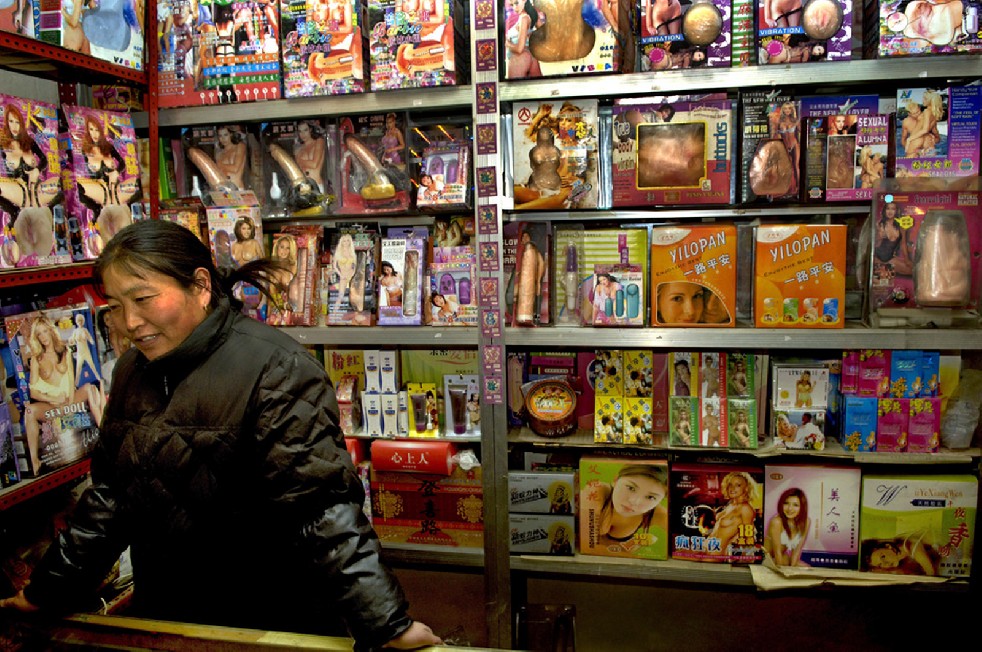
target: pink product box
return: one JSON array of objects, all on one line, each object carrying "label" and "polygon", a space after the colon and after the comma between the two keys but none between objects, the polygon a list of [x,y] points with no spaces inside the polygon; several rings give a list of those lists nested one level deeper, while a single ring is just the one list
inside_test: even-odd
[{"label": "pink product box", "polygon": [[952,87],[899,89],[897,96],[896,131],[896,177],[919,176],[935,177],[974,176],[980,173],[980,136],[977,119],[982,108],[982,86],[952,86]]},{"label": "pink product box", "polygon": [[876,448],[877,452],[907,452],[908,446],[909,410],[910,410],[909,399],[902,399],[880,398],[878,402]]},{"label": "pink product box", "polygon": [[859,518],[861,491],[861,472],[859,468],[801,465],[765,465],[765,478],[764,516],[766,523],[764,548],[778,566],[804,566],[854,570],[858,568]]},{"label": "pink product box", "polygon": [[756,0],[757,18],[758,64],[788,64],[821,61],[842,61],[851,59],[852,21],[853,3],[849,0],[835,0],[779,2],[772,0]]},{"label": "pink product box", "polygon": [[423,271],[425,260],[425,240],[418,238],[382,238],[381,243],[381,255],[378,277],[379,289],[378,325],[421,325],[423,309],[421,285],[424,281]]},{"label": "pink product box", "polygon": [[923,55],[970,54],[982,52],[982,32],[979,27],[980,4],[971,2],[907,2],[903,0],[864,0],[864,21],[867,26],[864,44],[865,58]]},{"label": "pink product box", "polygon": [[732,202],[731,171],[734,119],[732,102],[728,100],[671,103],[650,97],[649,103],[642,104],[617,101],[614,106],[613,181],[613,203],[614,207],[659,204],[724,204]]},{"label": "pink product box", "polygon": [[760,563],[764,556],[763,545],[764,539],[763,506],[764,473],[762,467],[707,464],[684,464],[672,464],[669,497],[669,534],[670,556],[675,559],[697,561],[731,563]]},{"label": "pink product box", "polygon": [[704,0],[680,6],[680,14],[673,16],[672,3],[656,0],[640,0],[639,7],[640,48],[641,52],[637,66],[639,72],[685,68],[726,67],[731,66],[732,42],[731,23],[732,9],[730,0]]},{"label": "pink product box", "polygon": [[858,354],[859,360],[858,373],[856,385],[858,396],[875,397],[885,397],[889,395],[890,382],[891,350],[861,350]]},{"label": "pink product box", "polygon": [[909,402],[908,439],[907,452],[916,453],[937,453],[940,449],[941,398],[911,398]]},{"label": "pink product box", "polygon": [[0,268],[8,268],[71,263],[70,242],[61,191],[62,175],[58,138],[58,110],[54,105],[0,94],[0,144],[3,150],[4,165],[0,165]]}]

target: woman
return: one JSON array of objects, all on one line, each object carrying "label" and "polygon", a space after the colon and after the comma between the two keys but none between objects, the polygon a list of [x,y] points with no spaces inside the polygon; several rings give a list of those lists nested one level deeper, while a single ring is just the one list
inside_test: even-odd
[{"label": "woman", "polygon": [[538,61],[534,58],[529,48],[529,37],[539,21],[539,14],[531,0],[509,0],[508,4],[510,11],[506,20],[506,36],[505,43],[507,59],[506,64],[506,74],[508,79],[521,79],[542,76]]},{"label": "woman", "polygon": [[900,216],[899,203],[891,202],[884,205],[876,225],[876,242],[873,252],[874,271],[878,270],[881,278],[890,278],[896,274],[910,277],[913,273],[913,260],[912,247],[907,236],[907,231],[901,228],[898,220]]},{"label": "woman", "polygon": [[432,306],[432,320],[437,323],[450,324],[456,322],[458,307],[456,303],[438,292],[431,295],[430,301]]},{"label": "woman", "polygon": [[102,245],[133,220],[129,204],[138,200],[141,194],[138,176],[128,181],[125,185],[121,183],[121,174],[125,169],[125,161],[107,136],[102,121],[95,115],[85,115],[81,139],[81,151],[85,154],[89,178],[76,175],[80,201],[96,215],[96,232],[90,246],[96,253],[102,249]]},{"label": "woman", "polygon": [[385,117],[385,130],[380,140],[380,144],[382,148],[381,163],[396,166],[403,166],[404,162],[403,158],[405,149],[405,141],[402,131],[399,127],[396,114],[394,113],[387,113]]},{"label": "woman", "polygon": [[353,237],[348,232],[340,235],[331,258],[332,277],[337,288],[337,293],[335,301],[335,310],[340,312],[346,294],[350,294],[350,288],[358,266],[358,257],[355,249]]},{"label": "woman", "polygon": [[699,284],[685,281],[673,281],[659,284],[656,291],[657,311],[657,318],[659,323],[668,324],[684,324],[699,323],[702,319],[705,307],[705,288]]},{"label": "woman", "polygon": [[242,190],[246,188],[245,179],[246,166],[248,158],[248,149],[245,136],[242,132],[238,131],[233,132],[228,126],[224,125],[217,128],[216,163],[227,180],[233,185],[235,190]]},{"label": "woman", "polygon": [[91,46],[89,40],[84,32],[82,22],[82,13],[86,0],[67,0],[61,3],[61,11],[65,24],[62,28],[62,39],[61,46],[66,49],[78,52],[85,55],[91,55]]},{"label": "woman", "polygon": [[303,281],[299,279],[298,270],[298,247],[296,239],[292,234],[279,234],[274,241],[271,259],[277,266],[273,276],[276,282],[270,289],[272,304],[277,309],[269,311],[274,320],[267,322],[273,325],[287,325],[291,322],[293,312],[302,306],[300,286]]},{"label": "woman", "polygon": [[923,106],[912,100],[908,101],[905,106],[908,114],[901,124],[901,145],[904,151],[902,158],[912,158],[933,155],[937,146],[941,143],[941,137],[937,126],[943,115],[943,104],[939,93],[927,91],[922,96]]},{"label": "woman", "polygon": [[736,411],[735,422],[731,427],[730,431],[737,446],[741,448],[751,448],[752,444],[752,434],[748,418],[748,414],[746,409],[740,409]]},{"label": "woman", "polygon": [[862,148],[860,155],[860,188],[873,188],[883,177],[884,170],[883,155],[878,152],[873,152],[871,146],[867,145]]},{"label": "woman", "polygon": [[49,549],[24,590],[0,604],[29,612],[41,608],[63,611],[79,606],[81,594],[92,593],[126,546],[131,546],[135,584],[131,613],[157,619],[338,635],[350,630],[359,650],[388,645],[402,650],[441,642],[426,626],[411,619],[398,582],[381,563],[378,540],[363,513],[364,494],[338,429],[338,405],[323,367],[294,340],[239,312],[232,303],[231,288],[242,281],[267,289],[276,265],[256,260],[224,277],[217,272],[207,248],[188,229],[167,221],[146,220],[126,228],[109,243],[95,265],[115,323],[135,345],[117,363],[115,381],[128,390],[112,394],[92,459],[92,484],[79,501],[70,526]]},{"label": "woman", "polygon": [[243,217],[236,222],[234,229],[235,242],[231,244],[231,253],[236,265],[241,265],[260,258],[264,255],[261,241],[256,236],[256,228],[254,223],[250,217]]},{"label": "woman", "polygon": [[679,0],[649,0],[645,17],[645,27],[647,35],[675,35],[681,33],[682,11]]},{"label": "woman", "polygon": [[402,306],[403,285],[402,280],[399,274],[391,263],[387,261],[381,261],[380,268],[379,284],[383,291],[382,299],[385,302],[379,305],[386,306]]},{"label": "woman", "polygon": [[298,139],[294,152],[294,159],[306,177],[315,183],[319,193],[325,193],[323,170],[325,161],[326,145],[323,129],[312,121],[303,120],[297,127],[297,135]]},{"label": "woman", "polygon": [[791,101],[786,101],[772,112],[770,118],[770,134],[772,138],[780,138],[792,163],[791,172],[791,184],[786,193],[797,193],[799,176],[800,156],[800,150],[798,137],[799,123],[796,105]]},{"label": "woman", "polygon": [[663,528],[667,525],[667,509],[662,504],[668,490],[668,466],[656,464],[625,464],[618,472],[613,482],[590,481],[581,493],[582,508],[589,519],[598,544],[607,549],[616,548],[625,549],[628,544],[650,545],[652,541],[651,526]]},{"label": "woman", "polygon": [[47,158],[27,128],[25,114],[11,102],[3,107],[3,121],[0,127],[0,147],[3,157],[4,175],[0,176],[0,208],[10,214],[13,221],[12,228],[5,228],[3,244],[3,259],[6,266],[12,267],[19,263],[30,265],[38,263],[37,256],[50,256],[55,248],[54,220],[50,207],[61,197],[56,180],[52,178],[54,190],[51,183],[42,183],[48,169]]},{"label": "woman", "polygon": [[935,576],[939,574],[940,554],[925,540],[925,532],[921,532],[886,540],[870,539],[861,542],[861,571],[890,574]]},{"label": "woman", "polygon": [[677,445],[687,446],[692,443],[691,438],[691,426],[689,418],[689,410],[682,408],[678,414],[678,419],[674,428],[674,433],[677,439],[671,443]]},{"label": "woman", "polygon": [[769,521],[764,545],[767,552],[778,566],[809,566],[800,560],[811,524],[811,520],[808,515],[807,497],[800,488],[790,488],[782,492],[777,503],[777,511]]},{"label": "woman", "polygon": [[713,551],[720,555],[735,554],[728,550],[731,544],[743,546],[753,547],[756,539],[754,524],[756,513],[753,503],[757,498],[757,483],[746,471],[726,473],[721,483],[720,490],[727,503],[717,510],[715,523],[708,537],[718,539],[719,545]]}]

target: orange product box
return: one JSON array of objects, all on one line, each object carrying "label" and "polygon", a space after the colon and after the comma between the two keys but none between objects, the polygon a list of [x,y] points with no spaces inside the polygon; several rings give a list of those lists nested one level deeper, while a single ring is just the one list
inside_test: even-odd
[{"label": "orange product box", "polygon": [[653,326],[718,327],[732,327],[736,325],[737,234],[735,226],[715,224],[700,226],[670,226],[653,228],[651,251],[651,322]]},{"label": "orange product box", "polygon": [[845,273],[847,242],[847,227],[843,225],[767,225],[756,227],[754,263],[754,318],[756,327],[793,328],[843,328],[845,303]]}]

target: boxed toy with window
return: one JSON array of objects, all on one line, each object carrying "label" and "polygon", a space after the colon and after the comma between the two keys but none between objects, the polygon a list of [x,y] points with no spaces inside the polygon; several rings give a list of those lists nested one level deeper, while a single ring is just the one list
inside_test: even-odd
[{"label": "boxed toy with window", "polygon": [[799,102],[791,96],[775,91],[750,91],[741,94],[741,117],[743,122],[741,167],[743,171],[741,185],[741,201],[746,204],[761,201],[798,201],[801,184],[802,139]]},{"label": "boxed toy with window", "polygon": [[294,2],[281,2],[281,40],[283,67],[283,95],[287,98],[362,93],[365,89],[360,0],[312,0],[308,2]]},{"label": "boxed toy with window", "polygon": [[902,475],[864,474],[862,484],[862,498],[860,518],[860,570],[881,573],[971,578],[976,516],[978,502],[978,479],[972,475]]},{"label": "boxed toy with window", "polygon": [[731,465],[676,463],[672,468],[669,508],[670,555],[674,559],[728,563],[760,563],[764,556],[763,545],[764,539],[763,510],[764,474],[762,467]]},{"label": "boxed toy with window", "polygon": [[723,98],[719,100],[710,95],[706,100],[669,102],[669,98],[644,98],[640,100],[616,100],[614,107],[614,139],[612,153],[613,181],[613,203],[614,207],[687,204],[727,204],[734,199],[731,189],[731,165],[734,121],[732,101]]},{"label": "boxed toy with window", "polygon": [[789,328],[844,328],[846,242],[847,227],[843,225],[803,225],[762,225],[756,227],[754,262],[754,318],[756,327]]},{"label": "boxed toy with window", "polygon": [[598,207],[599,187],[598,141],[599,135],[598,100],[579,99],[558,103],[550,101],[536,102],[517,102],[513,105],[514,127],[513,174],[514,210],[582,209]]},{"label": "boxed toy with window", "polygon": [[318,274],[318,261],[323,228],[312,225],[285,225],[273,238],[271,259],[279,261],[284,267],[276,278],[277,284],[272,288],[273,300],[269,304],[266,322],[272,325],[293,326],[315,326],[317,320],[315,299]]},{"label": "boxed toy with window", "polygon": [[480,381],[477,374],[458,374],[444,375],[443,396],[445,411],[445,417],[444,430],[447,437],[459,436],[479,437],[481,433],[480,418]]},{"label": "boxed toy with window", "polygon": [[891,180],[876,190],[873,207],[874,225],[870,260],[869,320],[876,327],[923,327],[975,326],[978,322],[978,305],[980,290],[979,252],[982,245],[982,183],[977,179],[931,179],[928,186],[923,179],[899,178]]},{"label": "boxed toy with window", "polygon": [[809,201],[852,201],[872,199],[874,186],[889,175],[890,115],[871,115],[841,114],[828,117],[805,118],[805,127],[807,142],[804,177],[804,196]]},{"label": "boxed toy with window", "polygon": [[980,137],[977,118],[982,108],[982,85],[903,88],[897,90],[896,128],[896,177],[932,177],[977,176],[980,169]]},{"label": "boxed toy with window", "polygon": [[378,277],[379,289],[378,325],[422,325],[423,301],[423,293],[420,286],[424,279],[425,253],[425,242],[422,238],[414,237],[382,238],[381,243],[381,258]]},{"label": "boxed toy with window", "polygon": [[446,143],[434,143],[425,147],[416,183],[416,207],[420,209],[433,210],[466,210],[470,201],[470,146],[465,142],[448,142]]},{"label": "boxed toy with window", "polygon": [[[0,166],[0,268],[24,267],[70,263],[72,259],[62,191],[62,174],[58,138],[58,111],[54,105],[0,94],[0,144],[2,148],[4,165]],[[92,161],[103,159],[93,152]]]},{"label": "boxed toy with window", "polygon": [[652,231],[651,257],[652,275],[651,284],[652,326],[736,326],[736,299],[737,239],[735,226],[723,225],[674,226],[654,227]]},{"label": "boxed toy with window", "polygon": [[851,48],[853,17],[853,3],[849,0],[756,0],[757,26],[758,64],[789,64],[819,61],[844,61],[851,59]]},{"label": "boxed toy with window", "polygon": [[341,118],[338,127],[340,143],[341,204],[345,213],[389,213],[407,211],[410,205],[410,185],[406,170],[408,155],[405,137],[405,115],[393,112],[383,114],[376,114]]},{"label": "boxed toy with window", "polygon": [[697,0],[690,4],[682,5],[665,0],[641,0],[639,5],[640,55],[637,68],[639,72],[685,68],[726,67],[731,66],[731,0]]},{"label": "boxed toy with window", "polygon": [[551,286],[548,271],[553,235],[551,224],[547,222],[522,222],[512,229],[506,229],[503,256],[507,284],[505,288],[506,320],[510,326],[536,326],[550,323],[550,294]]},{"label": "boxed toy with window", "polygon": [[323,119],[305,119],[294,121],[279,121],[263,123],[260,130],[263,154],[262,193],[266,215],[317,215],[338,210],[339,175],[337,129],[332,125],[327,125]]},{"label": "boxed toy with window", "polygon": [[864,58],[950,54],[970,54],[982,52],[982,37],[979,25],[980,4],[971,1],[931,2],[924,0],[864,0],[864,20],[866,27],[864,42]]},{"label": "boxed toy with window", "polygon": [[471,262],[430,263],[428,272],[424,278],[423,297],[424,323],[434,326],[476,326],[478,321],[478,302],[476,286],[476,264]]},{"label": "boxed toy with window", "polygon": [[858,541],[860,522],[861,470],[857,468],[812,465],[768,464],[765,468],[765,488],[764,517],[767,522],[764,543],[766,551],[777,566],[802,566],[854,570],[858,568]]},{"label": "boxed toy with window", "polygon": [[[98,3],[36,0],[22,2],[18,0],[15,5],[32,5],[37,17],[35,36],[41,41],[103,60],[112,64],[135,70],[144,70],[144,54],[143,5],[138,6],[118,0],[106,0]],[[163,14],[170,8],[165,5]],[[155,61],[148,65],[156,65]]]},{"label": "boxed toy with window", "polygon": [[328,292],[328,325],[371,326],[375,324],[377,299],[376,294],[378,262],[378,238],[376,233],[357,229],[345,229],[332,233],[331,241],[330,274]]},{"label": "boxed toy with window", "polygon": [[665,560],[667,556],[669,468],[665,460],[588,456],[581,457],[579,467],[579,554]]},{"label": "boxed toy with window", "polygon": [[644,303],[644,279],[640,264],[599,264],[594,266],[593,326],[643,326],[646,313]]}]

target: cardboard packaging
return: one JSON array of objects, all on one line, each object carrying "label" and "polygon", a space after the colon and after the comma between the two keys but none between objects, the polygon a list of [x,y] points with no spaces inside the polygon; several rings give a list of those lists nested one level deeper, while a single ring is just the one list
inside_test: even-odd
[{"label": "cardboard packaging", "polygon": [[909,399],[880,398],[878,401],[876,447],[877,452],[906,452],[908,448],[908,433],[910,408]]},{"label": "cardboard packaging", "polygon": [[391,113],[367,115],[340,118],[338,127],[340,144],[341,205],[345,214],[382,214],[406,211],[410,205],[410,185],[406,170],[408,157],[405,136],[405,114]]},{"label": "cardboard packaging", "polygon": [[799,199],[801,184],[802,139],[799,102],[790,95],[778,92],[750,91],[741,94],[742,145],[741,170],[741,201],[745,203],[766,202],[793,202]]},{"label": "cardboard packaging", "polygon": [[737,242],[736,227],[722,224],[709,226],[669,226],[652,228],[651,251],[652,278],[651,283],[652,326],[713,326],[736,326],[736,294]]},{"label": "cardboard packaging", "polygon": [[[33,8],[36,18],[22,24],[35,27],[34,35],[41,41],[103,60],[112,64],[135,70],[144,70],[144,47],[143,16],[138,17],[136,9],[117,3],[107,2],[99,4],[71,3],[60,0],[35,0],[23,4]],[[166,14],[170,8],[166,3],[161,13]]]},{"label": "cardboard packaging", "polygon": [[281,1],[281,40],[283,67],[283,95],[287,98],[361,93],[365,91],[363,36],[361,24],[361,0],[347,0],[340,2],[316,0],[305,2]]},{"label": "cardboard packaging", "polygon": [[669,412],[670,432],[669,441],[671,446],[693,446],[698,445],[698,419],[700,414],[699,407],[699,399],[695,397],[673,396],[669,398]]},{"label": "cardboard packaging", "polygon": [[654,0],[641,0],[639,4],[640,52],[637,70],[643,72],[668,69],[729,67],[731,63],[731,20],[732,10],[730,0],[701,0],[681,7],[679,16],[671,17],[671,4]]},{"label": "cardboard packaging", "polygon": [[756,0],[758,59],[759,64],[790,64],[823,61],[845,61],[851,58],[853,15],[853,3],[849,0],[826,0],[792,4],[782,4],[767,0]]},{"label": "cardboard packaging", "polygon": [[846,396],[844,402],[844,417],[843,434],[840,439],[844,449],[853,452],[872,452],[877,450],[877,414],[878,400],[874,397]]},{"label": "cardboard packaging", "polygon": [[328,325],[370,326],[375,324],[377,299],[378,238],[376,233],[347,229],[333,232],[331,239],[331,272],[328,293],[329,306]]},{"label": "cardboard packaging", "polygon": [[575,517],[571,515],[565,516],[545,514],[523,514],[509,513],[510,551],[515,554],[546,554],[558,556],[572,556],[575,537]]},{"label": "cardboard packaging", "polygon": [[382,238],[381,243],[381,259],[378,278],[379,288],[378,324],[382,326],[387,325],[422,325],[423,293],[420,286],[424,281],[425,249],[425,241],[421,238]]},{"label": "cardboard packaging", "polygon": [[897,91],[896,128],[896,177],[939,177],[978,176],[980,168],[980,137],[977,117],[982,109],[982,85],[916,88],[902,88]]},{"label": "cardboard packaging", "polygon": [[937,3],[903,2],[899,0],[864,0],[864,23],[866,27],[864,41],[864,58],[891,57],[921,55],[946,55],[982,53],[982,38],[979,27],[979,5],[971,2]]},{"label": "cardboard packaging", "polygon": [[575,498],[577,489],[576,474],[572,472],[508,472],[509,494],[509,512],[529,514],[545,514],[570,515],[575,513]]},{"label": "cardboard packaging", "polygon": [[891,123],[889,115],[860,115],[851,114],[804,119],[807,142],[805,161],[804,184],[805,197],[809,201],[849,201],[872,200],[873,189],[883,179],[889,176]]},{"label": "cardboard packaging", "polygon": [[318,275],[318,259],[323,230],[320,226],[287,225],[274,235],[271,258],[281,261],[287,266],[283,271],[280,281],[286,287],[285,291],[274,287],[273,294],[277,300],[270,303],[267,315],[267,324],[288,326],[313,326],[317,324],[316,287]]}]

